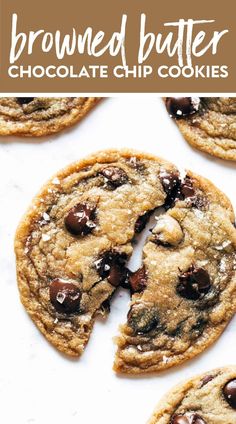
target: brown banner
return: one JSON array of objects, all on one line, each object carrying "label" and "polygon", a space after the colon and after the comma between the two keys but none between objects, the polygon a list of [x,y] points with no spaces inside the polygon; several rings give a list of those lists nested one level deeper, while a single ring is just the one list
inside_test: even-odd
[{"label": "brown banner", "polygon": [[235,21],[235,0],[225,0],[223,3],[215,0],[205,0],[191,1],[187,0],[171,1],[146,0],[92,1],[69,0],[65,1],[45,0],[36,1],[28,0],[0,0],[1,8],[1,40],[0,93],[108,93],[123,92],[188,93],[235,93],[236,58],[234,53],[236,36]]}]

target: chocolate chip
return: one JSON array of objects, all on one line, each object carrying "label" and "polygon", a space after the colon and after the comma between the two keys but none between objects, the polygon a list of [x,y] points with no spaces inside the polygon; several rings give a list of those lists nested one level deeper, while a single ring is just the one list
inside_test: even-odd
[{"label": "chocolate chip", "polygon": [[167,209],[173,206],[176,200],[184,200],[188,198],[192,198],[195,194],[195,190],[192,179],[187,175],[182,183],[177,173],[162,172],[160,175],[160,179],[164,190],[167,195],[164,206]]},{"label": "chocolate chip", "polygon": [[64,221],[66,229],[73,235],[80,235],[84,236],[92,232],[92,231],[96,226],[95,222],[96,216],[96,207],[93,206],[86,203],[79,203],[70,210]]},{"label": "chocolate chip", "polygon": [[141,233],[144,229],[152,213],[151,211],[147,211],[146,213],[140,216],[139,217],[136,222],[134,227],[135,233]]},{"label": "chocolate chip", "polygon": [[193,340],[197,338],[201,335],[202,335],[205,328],[207,324],[207,320],[205,317],[201,316],[200,316],[194,324],[192,325],[190,333],[190,338]]},{"label": "chocolate chip", "polygon": [[142,172],[140,171],[144,171],[145,167],[145,165],[136,157],[134,156],[130,158],[128,162],[128,165],[134,169],[137,169],[135,170]]},{"label": "chocolate chip", "polygon": [[111,301],[110,297],[106,299],[101,305],[101,311],[105,313],[109,313],[110,311],[110,299]]},{"label": "chocolate chip", "polygon": [[146,271],[144,266],[143,266],[135,272],[131,273],[129,279],[130,286],[132,294],[133,293],[137,292],[141,292],[146,288],[147,280],[147,276]]},{"label": "chocolate chip", "polygon": [[99,276],[103,279],[107,278],[109,283],[116,287],[119,285],[125,285],[127,278],[127,270],[124,265],[127,258],[127,256],[125,253],[121,253],[110,251],[105,253],[102,257],[95,262],[95,266]]},{"label": "chocolate chip", "polygon": [[190,198],[190,200],[191,206],[196,208],[200,210],[205,210],[208,204],[208,201],[206,197],[199,195],[198,195]]},{"label": "chocolate chip", "polygon": [[117,264],[114,263],[111,267],[109,276],[108,277],[108,281],[112,286],[116,287],[120,285],[123,279],[125,279],[124,275],[123,270],[120,266],[121,265]]},{"label": "chocolate chip", "polygon": [[168,112],[170,116],[177,119],[181,118],[186,117],[197,112],[199,106],[200,100],[199,98],[185,97],[167,97],[166,100],[166,107]]},{"label": "chocolate chip", "polygon": [[30,98],[30,97],[28,98],[20,97],[18,98],[17,99],[17,100],[20,105],[27,104],[33,101],[34,99],[34,97]]},{"label": "chocolate chip", "polygon": [[233,409],[236,409],[236,379],[232,379],[224,386],[223,391],[223,392],[225,399],[228,403]]},{"label": "chocolate chip", "polygon": [[160,177],[161,182],[164,190],[167,195],[172,195],[173,193],[173,191],[175,191],[180,188],[181,182],[179,176],[179,174],[174,172],[161,172]]},{"label": "chocolate chip", "polygon": [[165,208],[167,208],[171,207],[176,199],[179,195],[181,186],[181,181],[179,177],[179,174],[174,172],[161,172],[160,175],[160,180],[162,184],[164,190],[167,195],[165,202]]},{"label": "chocolate chip", "polygon": [[110,167],[103,168],[100,172],[105,178],[108,187],[114,189],[128,182],[128,177],[124,170],[120,168],[113,166],[108,166]]},{"label": "chocolate chip", "polygon": [[120,282],[120,286],[126,289],[130,290],[130,284],[129,280],[131,273],[131,272],[128,268],[124,267],[123,266],[122,276]]},{"label": "chocolate chip", "polygon": [[209,275],[207,271],[199,267],[191,266],[188,271],[179,276],[179,283],[177,286],[177,291],[180,296],[187,299],[192,300],[196,300],[209,291],[211,287],[211,283]]},{"label": "chocolate chip", "polygon": [[186,176],[181,186],[181,193],[184,199],[194,196],[195,192],[193,185],[193,183],[190,177]]},{"label": "chocolate chip", "polygon": [[52,304],[57,311],[61,313],[71,313],[78,312],[80,307],[81,293],[80,289],[73,283],[59,278],[55,278],[57,279],[52,280],[49,288],[50,300]]},{"label": "chocolate chip", "polygon": [[151,306],[147,306],[139,304],[137,304],[132,306],[128,314],[128,325],[132,328],[135,333],[140,334],[144,334],[149,332],[155,328],[156,327],[157,327],[159,321],[157,309],[155,307]]},{"label": "chocolate chip", "polygon": [[187,419],[189,418],[183,415],[179,414],[172,417],[171,424],[189,424],[191,423],[189,419]]},{"label": "chocolate chip", "polygon": [[201,387],[203,387],[213,380],[215,377],[211,375],[208,375],[204,377],[203,378],[201,381]]},{"label": "chocolate chip", "polygon": [[174,415],[171,420],[171,424],[206,424],[206,423],[198,414],[194,413],[185,413],[187,414],[182,414]]}]

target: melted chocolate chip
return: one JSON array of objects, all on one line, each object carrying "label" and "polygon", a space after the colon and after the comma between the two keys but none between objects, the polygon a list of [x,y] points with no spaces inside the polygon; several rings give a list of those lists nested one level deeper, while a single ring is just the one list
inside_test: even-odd
[{"label": "melted chocolate chip", "polygon": [[70,210],[64,221],[66,229],[73,235],[80,235],[84,236],[92,232],[92,231],[96,226],[95,222],[96,216],[96,207],[90,205],[86,203],[79,203]]},{"label": "melted chocolate chip", "polygon": [[224,386],[223,391],[223,392],[225,399],[228,403],[233,409],[236,409],[236,379],[232,379]]},{"label": "melted chocolate chip", "polygon": [[173,206],[176,200],[184,200],[188,198],[192,198],[195,194],[195,190],[193,186],[193,180],[187,175],[182,183],[177,173],[165,172],[160,174],[160,179],[164,190],[167,195],[164,206],[167,209]]},{"label": "melted chocolate chip", "polygon": [[33,101],[34,99],[34,97],[31,98],[29,97],[30,98],[20,97],[16,99],[18,100],[17,101],[20,105],[27,104]]},{"label": "melted chocolate chip", "polygon": [[177,291],[180,296],[187,299],[192,300],[196,300],[209,291],[211,287],[211,283],[209,275],[207,271],[199,267],[191,266],[188,271],[179,276],[179,283],[177,286]]},{"label": "melted chocolate chip", "polygon": [[109,187],[113,189],[114,189],[128,182],[128,177],[124,170],[120,168],[114,166],[110,166],[101,170],[100,173],[101,174],[105,177],[108,188]]},{"label": "melted chocolate chip", "polygon": [[99,276],[103,279],[107,278],[110,284],[116,287],[119,285],[126,285],[126,280],[128,279],[127,274],[127,270],[124,265],[127,258],[127,254],[123,253],[114,252],[110,251],[105,253],[101,258],[96,261],[95,266]]},{"label": "melted chocolate chip", "polygon": [[150,210],[143,215],[139,216],[135,224],[135,229],[134,227],[135,233],[141,233],[144,229],[150,217],[152,212]]},{"label": "melted chocolate chip", "polygon": [[201,387],[203,387],[213,380],[215,377],[211,375],[208,375],[204,377],[203,378],[201,381]]},{"label": "melted chocolate chip", "polygon": [[167,195],[165,202],[165,208],[168,208],[172,206],[176,199],[177,198],[179,197],[181,185],[181,181],[178,174],[173,172],[164,172],[160,174],[160,179],[164,190]]},{"label": "melted chocolate chip", "polygon": [[134,169],[136,169],[136,170],[141,172],[144,171],[145,167],[145,166],[138,158],[134,156],[135,157],[131,157],[128,162],[128,165]]},{"label": "melted chocolate chip", "polygon": [[187,414],[182,414],[174,415],[171,420],[171,424],[206,424],[206,423],[198,414],[194,413],[185,413]]},{"label": "melted chocolate chip", "polygon": [[129,280],[131,292],[133,293],[137,292],[141,292],[146,288],[147,280],[147,276],[146,271],[144,266],[132,273],[131,272]]},{"label": "melted chocolate chip", "polygon": [[185,199],[194,196],[195,192],[193,185],[193,183],[190,177],[186,176],[181,186],[181,190],[180,190],[183,197],[183,199]]},{"label": "melted chocolate chip", "polygon": [[128,323],[129,325],[133,330],[136,334],[144,334],[149,332],[155,328],[157,327],[159,321],[157,309],[155,307],[151,306],[147,306],[139,304],[137,304],[132,306],[128,314]]},{"label": "melted chocolate chip", "polygon": [[186,117],[197,112],[200,100],[196,99],[195,98],[195,102],[192,97],[167,97],[166,100],[166,107],[168,112],[170,116],[177,119],[181,118]]},{"label": "melted chocolate chip", "polygon": [[110,311],[110,299],[111,301],[110,297],[106,299],[101,305],[101,311],[107,313],[111,312]]},{"label": "melted chocolate chip", "polygon": [[81,293],[80,289],[73,283],[57,278],[52,280],[49,287],[50,300],[52,304],[57,311],[61,313],[71,313],[78,312],[80,307]]}]

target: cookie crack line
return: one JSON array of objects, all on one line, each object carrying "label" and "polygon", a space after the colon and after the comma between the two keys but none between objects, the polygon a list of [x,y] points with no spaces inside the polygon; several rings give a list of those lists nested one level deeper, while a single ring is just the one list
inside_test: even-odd
[{"label": "cookie crack line", "polygon": [[[48,340],[59,350],[69,355],[80,356],[89,340],[95,317],[99,314],[105,317],[109,312],[109,303],[118,287],[128,288],[131,293],[131,301],[126,323],[122,327],[116,340],[117,346],[114,368],[115,372],[130,373],[156,372],[178,364],[200,353],[217,339],[236,311],[236,284],[234,262],[236,239],[233,210],[229,201],[211,182],[188,171],[181,179],[178,169],[168,162],[151,155],[128,150],[110,150],[97,153],[64,169],[51,179],[36,197],[18,227],[15,240],[18,284],[22,302],[33,320]],[[143,239],[142,262],[135,271],[131,271],[130,261],[140,247],[134,243],[139,236]],[[148,237],[142,233],[150,229]],[[157,214],[161,207],[163,213]]]},{"label": "cookie crack line", "polygon": [[164,97],[167,110],[169,114],[175,121],[180,130],[187,142],[197,149],[209,154],[223,159],[236,161],[236,133],[235,129],[236,123],[236,98],[230,97],[218,97],[214,98],[210,97]]}]

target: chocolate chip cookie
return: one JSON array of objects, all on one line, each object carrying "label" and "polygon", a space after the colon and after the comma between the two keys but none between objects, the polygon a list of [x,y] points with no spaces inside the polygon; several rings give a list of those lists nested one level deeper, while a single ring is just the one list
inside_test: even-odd
[{"label": "chocolate chip cookie", "polygon": [[168,112],[175,120],[180,130],[187,141],[194,147],[205,152],[217,157],[228,160],[236,161],[236,98],[224,97],[172,97],[167,97],[165,100]]},{"label": "chocolate chip cookie", "polygon": [[57,98],[53,97],[49,98],[41,97],[18,97],[2,97],[0,100],[0,135],[36,136],[43,136],[58,132],[74,124],[84,117],[88,112],[101,98],[92,98],[80,97],[76,98],[70,97]]},{"label": "chocolate chip cookie", "polygon": [[[15,241],[18,281],[21,299],[29,314],[47,339],[60,350],[70,355],[80,355],[88,341],[96,316],[108,314],[111,297],[119,286],[129,288],[133,296],[127,321],[118,340],[118,350],[114,368],[121,372],[135,373],[160,370],[181,362],[201,352],[219,336],[234,313],[236,306],[236,283],[234,266],[236,237],[233,211],[227,198],[208,181],[189,172],[182,176],[174,165],[151,155],[122,150],[100,152],[74,164],[61,171],[45,185],[22,220],[18,228]],[[128,261],[135,247],[135,236],[144,229],[151,215],[157,213],[162,206],[162,214],[158,217],[144,248],[143,262],[136,272],[128,270]]]},{"label": "chocolate chip cookie", "polygon": [[158,406],[153,416],[148,424],[235,424],[236,420],[236,367],[232,366],[225,368],[215,370],[194,378],[176,387],[165,396]]}]

